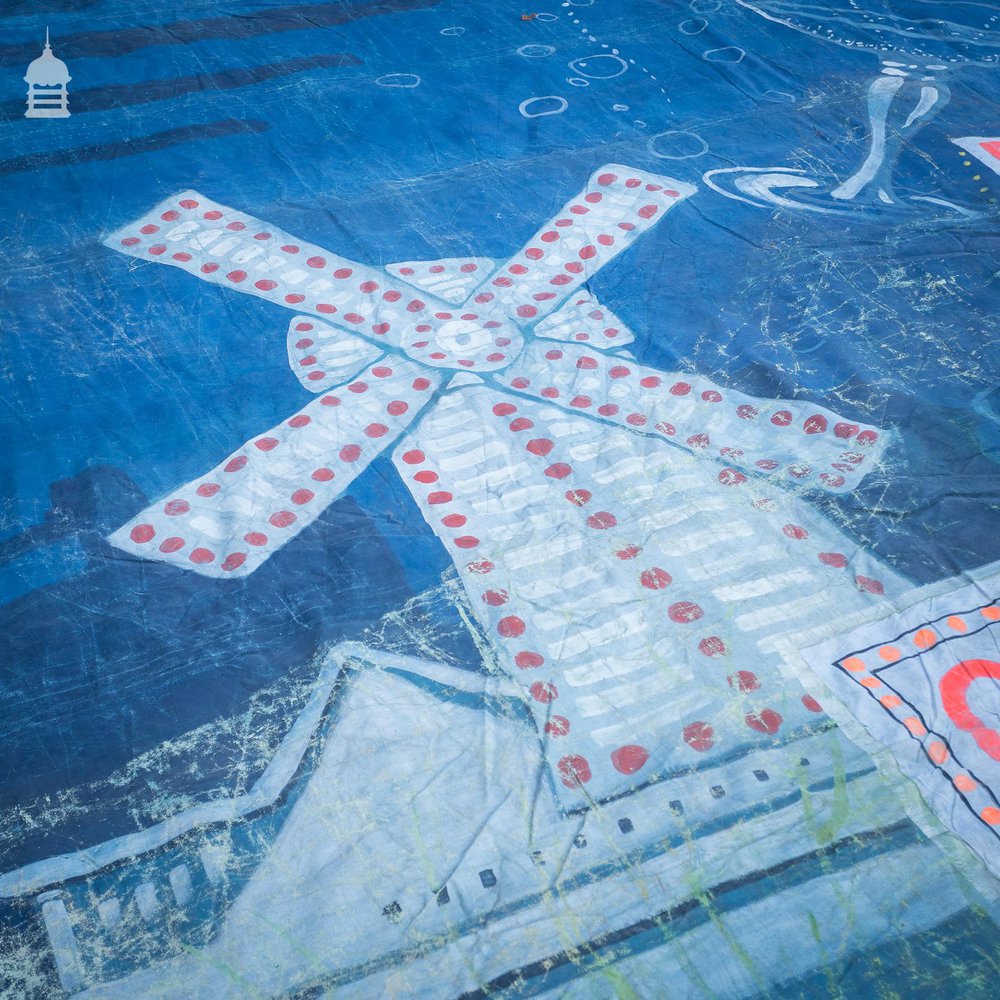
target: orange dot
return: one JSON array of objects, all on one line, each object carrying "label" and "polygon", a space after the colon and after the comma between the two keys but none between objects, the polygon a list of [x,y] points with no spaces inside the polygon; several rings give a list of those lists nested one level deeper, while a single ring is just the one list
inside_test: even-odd
[{"label": "orange dot", "polygon": [[922,722],[913,715],[902,720],[907,729],[915,736],[919,737],[926,735],[927,731]]},{"label": "orange dot", "polygon": [[946,623],[954,630],[960,632],[965,632],[968,627],[964,619],[956,615],[954,615],[947,618]]},{"label": "orange dot", "polygon": [[878,688],[882,686],[882,682],[877,678],[871,676],[860,679],[859,683],[863,686],[870,689]]},{"label": "orange dot", "polygon": [[842,667],[849,671],[856,672],[865,670],[866,666],[863,660],[856,656],[852,656],[842,660]]},{"label": "orange dot", "polygon": [[902,702],[900,698],[892,693],[888,695],[885,695],[880,698],[880,703],[887,708],[895,708],[900,706]]},{"label": "orange dot", "polygon": [[994,605],[982,609],[981,612],[982,616],[988,620],[995,621],[1000,619],[1000,607]]},{"label": "orange dot", "polygon": [[964,774],[958,774],[953,779],[953,783],[958,790],[968,792],[974,791],[978,787],[976,782]]},{"label": "orange dot", "polygon": [[938,740],[930,742],[927,748],[927,754],[934,763],[939,764],[943,763],[948,757],[948,750],[944,743]]},{"label": "orange dot", "polygon": [[1000,825],[1000,809],[993,807],[986,807],[979,813],[982,819],[989,824],[994,825]]},{"label": "orange dot", "polygon": [[922,649],[927,649],[934,645],[937,641],[937,636],[931,629],[921,629],[914,634],[913,641],[916,646]]},{"label": "orange dot", "polygon": [[883,659],[890,662],[900,659],[901,655],[900,651],[897,647],[891,646],[882,646],[879,651],[879,656]]}]

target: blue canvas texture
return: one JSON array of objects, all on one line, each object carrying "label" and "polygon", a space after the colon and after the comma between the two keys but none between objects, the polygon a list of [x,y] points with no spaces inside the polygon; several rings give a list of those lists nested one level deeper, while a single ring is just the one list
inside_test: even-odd
[{"label": "blue canvas texture", "polygon": [[206,0],[9,0],[0,6],[0,422],[0,997],[333,998],[995,997],[1000,960],[1000,325],[1000,9],[971,0]]}]

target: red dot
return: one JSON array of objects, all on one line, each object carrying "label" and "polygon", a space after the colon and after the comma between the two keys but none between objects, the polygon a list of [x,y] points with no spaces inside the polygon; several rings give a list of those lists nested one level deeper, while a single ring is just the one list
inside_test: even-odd
[{"label": "red dot", "polygon": [[568,734],[570,730],[570,722],[566,717],[559,715],[553,715],[546,722],[544,728],[544,732],[549,735],[555,737],[562,737]]},{"label": "red dot", "polygon": [[595,358],[588,356],[581,356],[576,363],[576,367],[579,369],[594,369],[598,368],[598,363]]},{"label": "red dot", "polygon": [[672,581],[671,575],[664,570],[658,567],[654,567],[645,571],[640,574],[640,581],[642,586],[651,590],[658,590],[667,587]]},{"label": "red dot", "polygon": [[361,283],[359,287],[362,292],[367,294],[376,291],[379,287],[376,282],[368,280]]},{"label": "red dot", "polygon": [[429,494],[427,498],[427,503],[431,505],[437,505],[451,502],[453,499],[453,495],[447,491],[437,491]]},{"label": "red dot", "polygon": [[588,260],[594,258],[597,254],[597,249],[593,245],[589,244],[581,248],[579,252],[579,256],[581,259]]},{"label": "red dot", "polygon": [[254,235],[253,239],[260,241],[264,241],[273,238],[271,234],[267,232],[259,232]]},{"label": "red dot", "polygon": [[565,463],[558,462],[551,465],[544,470],[544,475],[550,478],[557,479],[564,479],[572,473],[572,467]]},{"label": "red dot", "polygon": [[337,397],[328,395],[323,397],[322,397],[320,401],[322,405],[329,406],[331,407],[340,405],[340,399]]},{"label": "red dot", "polygon": [[639,209],[637,214],[644,219],[651,219],[658,211],[658,206],[654,205],[646,205]]},{"label": "red dot", "polygon": [[474,272],[478,269],[478,265],[473,262],[468,262],[461,265],[459,270],[464,273],[470,273]]},{"label": "red dot", "polygon": [[544,664],[544,657],[537,653],[532,651],[520,651],[515,655],[514,660],[515,664],[521,669],[532,669],[540,667]]},{"label": "red dot", "polygon": [[188,262],[192,259],[192,255],[185,252],[173,253],[172,258],[182,262]]},{"label": "red dot", "polygon": [[545,398],[559,398],[559,391],[554,387],[547,387],[542,389],[540,395]]},{"label": "red dot", "polygon": [[189,199],[184,199],[179,202],[180,207],[190,210],[199,206],[199,202],[195,200]]},{"label": "red dot", "polygon": [[509,423],[509,429],[514,432],[518,432],[532,428],[535,424],[529,418],[519,417]]},{"label": "red dot", "polygon": [[497,626],[497,630],[500,635],[506,638],[513,638],[521,636],[524,632],[526,627],[522,619],[516,616],[508,616],[500,620]]},{"label": "red dot", "polygon": [[428,484],[436,482],[439,477],[437,473],[430,470],[422,470],[414,475],[414,480],[421,483]]},{"label": "red dot", "polygon": [[532,318],[536,316],[538,311],[537,308],[531,305],[522,305],[517,307],[517,315],[522,318]]},{"label": "red dot", "polygon": [[183,539],[175,536],[164,539],[158,549],[164,553],[172,553],[182,549],[185,543]]},{"label": "red dot", "polygon": [[746,475],[736,469],[730,468],[724,468],[718,475],[718,481],[724,486],[730,487],[739,485],[747,481]]},{"label": "red dot", "polygon": [[233,231],[242,231],[246,229],[246,227],[244,223],[237,221],[233,221],[225,227]]},{"label": "red dot", "polygon": [[204,273],[208,274],[217,271],[219,268],[219,264],[210,262],[201,266],[200,270]]},{"label": "red dot", "polygon": [[737,416],[742,419],[749,420],[755,418],[759,412],[757,408],[746,404],[742,404],[736,408]]},{"label": "red dot", "polygon": [[585,200],[589,203],[593,204],[598,203],[602,200],[603,196],[600,192],[590,192],[585,196]]},{"label": "red dot", "polygon": [[196,491],[198,495],[206,498],[214,496],[221,488],[219,484],[213,483],[204,483],[198,486]]},{"label": "red dot", "polygon": [[379,423],[371,423],[364,430],[365,435],[372,438],[377,438],[383,436],[388,432],[388,428],[386,425]]},{"label": "red dot", "polygon": [[281,248],[282,251],[291,254],[297,254],[301,248],[295,245],[283,245]]},{"label": "red dot", "polygon": [[526,389],[530,384],[530,380],[522,376],[520,376],[511,380],[511,386],[518,389]]},{"label": "red dot", "polygon": [[792,422],[792,415],[790,411],[786,410],[781,410],[774,413],[771,418],[772,425],[781,426],[786,426]]},{"label": "red dot", "polygon": [[531,439],[526,445],[526,450],[537,456],[545,456],[549,454],[554,447],[554,443],[550,440],[545,438]]},{"label": "red dot", "polygon": [[406,452],[402,455],[402,460],[406,463],[411,465],[423,463],[425,460],[425,455],[422,451],[414,449]]},{"label": "red dot", "polygon": [[129,237],[122,240],[122,245],[127,246],[132,246],[136,245],[141,242],[139,238],[135,237]]},{"label": "red dot", "polygon": [[270,291],[277,287],[277,282],[270,279],[260,279],[255,282],[255,287],[260,290],[265,291]]},{"label": "red dot", "polygon": [[628,545],[616,552],[616,556],[621,560],[629,560],[634,558],[641,552],[641,548],[635,545]]},{"label": "red dot", "polygon": [[587,518],[587,522],[588,526],[596,530],[605,530],[613,527],[617,525],[617,520],[615,516],[609,512],[603,511],[599,511]]},{"label": "red dot", "polygon": [[369,387],[366,382],[360,381],[351,383],[348,387],[348,390],[356,394],[361,394],[367,391]]},{"label": "red dot", "polygon": [[383,322],[372,326],[372,331],[377,335],[384,335],[390,330],[390,323]]},{"label": "red dot", "polygon": [[834,435],[838,438],[848,440],[859,432],[860,428],[859,425],[843,422],[838,422],[834,427]]},{"label": "red dot", "polygon": [[597,182],[603,186],[606,186],[612,184],[618,180],[617,174],[612,173],[603,173],[597,177]]},{"label": "red dot", "polygon": [[584,757],[577,755],[571,755],[562,758],[557,764],[563,784],[570,788],[574,788],[591,780],[592,774],[588,761]]},{"label": "red dot", "polygon": [[551,683],[538,681],[533,683],[529,688],[529,692],[534,699],[543,704],[548,704],[558,698],[558,689]]},{"label": "red dot", "polygon": [[529,247],[524,252],[526,257],[532,260],[539,260],[544,256],[544,252],[542,249],[534,247]]},{"label": "red dot", "polygon": [[722,401],[722,396],[719,392],[712,390],[707,390],[701,393],[702,400],[707,402],[716,403]]},{"label": "red dot", "polygon": [[170,516],[178,516],[186,513],[191,510],[188,502],[184,500],[170,500],[164,506],[164,513]]},{"label": "red dot", "polygon": [[670,394],[677,396],[681,396],[689,394],[691,391],[691,385],[685,382],[678,382],[671,386],[669,390]]},{"label": "red dot", "polygon": [[148,251],[150,254],[159,256],[166,252],[166,245],[158,245],[149,248]]},{"label": "red dot", "polygon": [[783,721],[782,715],[767,707],[759,712],[750,713],[745,716],[745,722],[748,727],[758,732],[766,734],[773,734],[777,732]]},{"label": "red dot", "polygon": [[199,547],[192,550],[189,556],[190,561],[197,564],[207,564],[215,561],[215,554],[211,551],[203,547]]},{"label": "red dot", "polygon": [[327,482],[335,478],[335,473],[330,468],[322,467],[317,469],[312,473],[311,478],[318,482]]},{"label": "red dot", "polygon": [[748,693],[760,688],[760,683],[757,677],[752,671],[741,670],[731,675],[727,679],[729,685],[742,693]]},{"label": "red dot", "polygon": [[155,535],[155,530],[151,524],[145,523],[134,526],[130,533],[130,537],[133,542],[139,544],[143,544],[152,540]]},{"label": "red dot", "polygon": [[645,764],[649,757],[648,750],[638,745],[626,745],[615,750],[610,755],[611,761],[616,770],[623,774],[630,775],[639,771]]},{"label": "red dot", "polygon": [[620,408],[617,404],[607,403],[599,406],[597,412],[603,416],[609,417],[614,416],[618,413]]},{"label": "red dot", "polygon": [[692,602],[682,601],[671,605],[668,609],[668,615],[672,621],[682,624],[692,622],[702,618],[704,614],[703,610],[696,604]]},{"label": "red dot", "polygon": [[386,411],[392,416],[399,416],[407,412],[409,406],[406,402],[399,400],[395,400],[387,404]]},{"label": "red dot", "polygon": [[507,416],[517,411],[517,407],[515,405],[508,403],[499,403],[493,406],[492,411],[496,416]]},{"label": "red dot", "polygon": [[[461,536],[454,539],[454,543],[458,548],[468,549],[476,547],[479,543],[479,539],[474,536]],[[484,573],[488,572],[493,568],[493,564],[483,559],[479,564],[470,564],[469,569],[474,572],[480,572]],[[488,567],[483,569],[475,570],[471,569],[473,565]]]},{"label": "red dot", "polygon": [[818,701],[810,695],[807,694],[802,697],[802,703],[807,710],[814,713],[820,713],[823,711],[822,707]]},{"label": "red dot", "polygon": [[270,523],[275,527],[284,528],[289,526],[297,520],[297,516],[293,513],[289,511],[280,511],[273,514],[269,519]]},{"label": "red dot", "polygon": [[295,416],[288,421],[289,426],[296,428],[300,428],[307,425],[311,422],[311,417],[304,414],[300,414]]},{"label": "red dot", "polygon": [[585,489],[569,490],[565,494],[565,499],[577,506],[584,506],[592,497],[591,492]]},{"label": "red dot", "polygon": [[406,307],[407,311],[414,312],[414,313],[420,311],[425,308],[425,303],[420,300],[414,299],[409,302]]},{"label": "red dot", "polygon": [[788,538],[796,540],[801,540],[809,537],[809,532],[803,527],[793,524],[785,524],[782,531]]},{"label": "red dot", "polygon": [[259,532],[249,532],[244,536],[244,540],[249,544],[258,547],[266,545],[268,541],[268,537],[264,534]]},{"label": "red dot", "polygon": [[345,446],[340,450],[339,455],[340,459],[345,462],[354,462],[361,456],[361,447],[355,444],[350,444]]},{"label": "red dot", "polygon": [[592,405],[592,401],[589,397],[581,395],[577,395],[570,401],[570,405],[576,408],[588,408]]},{"label": "red dot", "polygon": [[392,303],[400,300],[401,296],[401,292],[394,290],[389,290],[383,294],[383,299],[388,302]]},{"label": "red dot", "polygon": [[704,638],[699,642],[698,647],[699,651],[704,655],[711,658],[719,658],[728,654],[728,649],[724,641],[717,636],[709,636]]},{"label": "red dot", "polygon": [[817,434],[825,432],[828,427],[828,422],[826,417],[821,414],[815,414],[806,418],[803,424],[803,431],[807,434]]},{"label": "red dot", "polygon": [[600,234],[597,238],[598,243],[603,246],[612,246],[614,243],[614,237],[610,235],[606,234]]},{"label": "red dot", "polygon": [[609,371],[609,378],[616,379],[627,377],[631,374],[631,370],[624,366],[614,366]]},{"label": "red dot", "polygon": [[445,527],[454,528],[458,528],[464,526],[468,520],[464,515],[458,514],[449,514],[442,518],[441,522]]},{"label": "red dot", "polygon": [[230,572],[242,566],[246,560],[246,553],[230,553],[226,558],[221,567],[224,571]]},{"label": "red dot", "polygon": [[488,605],[498,607],[507,603],[509,599],[509,595],[507,591],[503,590],[488,590],[482,594],[483,601]]},{"label": "red dot", "polygon": [[285,296],[285,302],[292,304],[297,304],[304,301],[304,295],[298,294],[289,294]]},{"label": "red dot", "polygon": [[213,220],[217,220],[222,218],[222,213],[217,210],[206,211],[202,216],[206,219]]},{"label": "red dot", "polygon": [[228,473],[234,473],[244,468],[248,460],[246,456],[242,455],[232,458],[224,468],[224,471]]},{"label": "red dot", "polygon": [[260,450],[266,452],[274,449],[279,443],[278,439],[271,437],[264,437],[255,441],[255,446]]},{"label": "red dot", "polygon": [[708,723],[699,721],[685,726],[683,730],[683,738],[686,744],[692,749],[699,752],[707,752],[714,744],[714,730]]},{"label": "red dot", "polygon": [[174,210],[170,210],[165,212],[161,214],[161,219],[165,221],[175,221],[180,217],[180,213]]},{"label": "red dot", "polygon": [[509,273],[520,276],[528,273],[528,268],[520,264],[513,264],[508,269]]},{"label": "red dot", "polygon": [[702,433],[693,435],[688,438],[686,443],[693,448],[707,448],[711,444],[709,435],[704,433]]},{"label": "red dot", "polygon": [[152,224],[147,224],[140,228],[140,233],[147,235],[152,234],[158,232],[160,227],[156,225]]},{"label": "red dot", "polygon": [[365,317],[357,313],[352,312],[344,314],[344,320],[353,324],[359,324],[364,322]]},{"label": "red dot", "polygon": [[843,568],[847,566],[848,560],[846,556],[840,553],[832,553],[824,552],[817,555],[821,562],[832,567],[839,568]]},{"label": "red dot", "polygon": [[297,505],[302,505],[314,499],[315,494],[311,490],[304,488],[300,488],[293,493],[290,498],[293,503]]},{"label": "red dot", "polygon": [[227,274],[227,279],[235,283],[239,283],[245,280],[247,276],[246,272],[237,268],[236,270],[232,271]]},{"label": "red dot", "polygon": [[636,413],[630,413],[625,419],[629,425],[638,427],[645,426],[647,422],[647,418],[643,415]]},{"label": "red dot", "polygon": [[884,594],[884,587],[882,583],[874,579],[859,575],[855,577],[856,584],[861,591],[872,593],[878,595]]},{"label": "red dot", "polygon": [[336,307],[328,303],[317,303],[316,310],[321,313],[330,314],[337,312]]}]

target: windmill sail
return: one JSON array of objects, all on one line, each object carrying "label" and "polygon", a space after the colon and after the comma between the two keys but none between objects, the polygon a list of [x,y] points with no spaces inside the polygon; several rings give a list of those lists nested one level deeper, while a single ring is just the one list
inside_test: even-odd
[{"label": "windmill sail", "polygon": [[393,459],[427,520],[448,550],[505,670],[522,685],[547,751],[554,784],[565,810],[615,798],[636,786],[695,767],[709,769],[737,748],[799,738],[822,723],[818,704],[779,675],[777,659],[761,650],[777,633],[826,615],[868,608],[902,584],[798,498],[755,478],[722,482],[713,463],[632,430],[598,426],[588,418],[477,386],[444,396],[397,448]]},{"label": "windmill sail", "polygon": [[233,578],[247,575],[318,517],[382,451],[391,445],[427,404],[441,380],[438,375],[406,360],[392,357],[363,371],[359,377],[332,393],[324,393],[293,416],[242,446],[203,476],[170,493],[111,535],[109,541],[120,549],[140,557],[162,561],[212,577]]}]

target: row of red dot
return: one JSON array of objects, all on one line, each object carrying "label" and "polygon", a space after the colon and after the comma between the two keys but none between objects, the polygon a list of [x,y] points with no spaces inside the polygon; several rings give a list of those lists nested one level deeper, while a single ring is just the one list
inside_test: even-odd
[{"label": "row of red dot", "polygon": [[[142,523],[133,527],[129,535],[135,544],[147,544],[156,537],[154,525]],[[291,526],[299,517],[293,512],[284,508],[271,514],[267,520],[273,527],[281,529]],[[190,503],[182,498],[174,498],[164,503],[163,514],[171,517],[182,516],[191,510]],[[291,504],[301,507],[315,499],[315,491],[303,485],[293,491],[289,498]],[[360,459],[363,450],[360,445],[352,443],[342,447],[338,453],[340,460],[350,465]],[[182,537],[172,536],[160,543],[159,550],[168,555],[179,551],[187,544]],[[194,548],[188,557],[196,564],[213,563],[217,555],[207,548]],[[267,435],[255,440],[254,445],[260,452],[269,453],[282,444],[278,438]],[[221,566],[224,570],[231,571],[243,565],[247,558],[246,553],[235,552],[228,555]],[[200,484],[195,491],[198,496],[208,499],[218,494],[222,488],[219,483],[209,481]],[[271,539],[261,531],[249,531],[244,536],[244,542],[258,548],[267,545]],[[372,422],[365,427],[364,432],[369,438],[376,439],[388,434],[389,428],[381,422]],[[319,467],[310,474],[315,483],[327,483],[335,479],[335,472],[327,467]],[[234,474],[247,466],[247,455],[236,455],[223,468],[224,472]],[[300,413],[286,421],[286,427],[297,429],[307,426],[313,421],[308,414]],[[387,403],[386,410],[390,417],[403,415],[408,409],[408,403],[397,400]],[[376,378],[389,378],[393,373],[391,368],[376,365],[370,372]],[[348,385],[348,390],[359,395],[369,389],[367,382],[357,381]],[[426,391],[432,384],[428,379],[420,377],[411,384],[416,391]],[[339,406],[342,400],[329,394],[319,401],[322,406]]]}]

